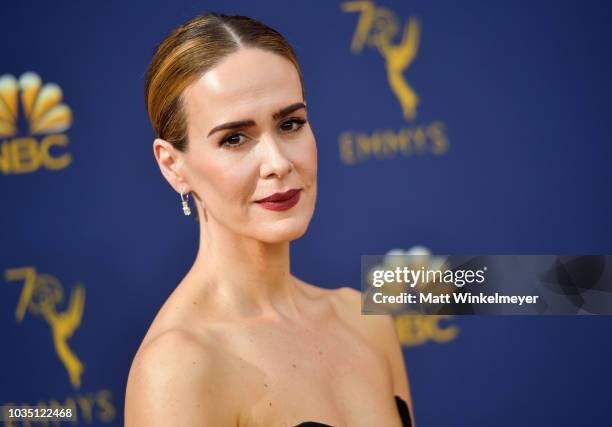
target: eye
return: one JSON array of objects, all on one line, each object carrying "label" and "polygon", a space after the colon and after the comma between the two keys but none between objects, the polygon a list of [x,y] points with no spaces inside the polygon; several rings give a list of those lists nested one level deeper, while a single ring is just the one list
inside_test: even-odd
[{"label": "eye", "polygon": [[246,137],[242,134],[237,133],[239,134],[232,134],[224,138],[220,141],[220,145],[224,146],[228,148],[235,148],[245,143],[245,141],[240,139],[242,137]]},{"label": "eye", "polygon": [[285,132],[295,132],[302,128],[303,126],[306,122],[304,119],[295,117],[288,120],[284,122],[280,125],[281,129]]}]

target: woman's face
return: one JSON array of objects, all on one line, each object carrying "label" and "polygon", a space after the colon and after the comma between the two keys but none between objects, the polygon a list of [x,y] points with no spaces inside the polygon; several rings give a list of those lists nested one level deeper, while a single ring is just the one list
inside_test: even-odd
[{"label": "woman's face", "polygon": [[[317,159],[316,142],[303,105],[302,90],[297,70],[291,62],[279,55],[258,49],[241,49],[227,57],[185,90],[183,97],[188,129],[188,149],[183,155],[181,170],[191,190],[200,198],[205,206],[208,221],[222,226],[236,233],[262,241],[273,243],[295,239],[304,234],[313,214],[316,199]],[[276,193],[284,193],[290,190],[300,190],[291,199],[264,203],[259,201]],[[287,199],[291,194],[280,197]]]}]

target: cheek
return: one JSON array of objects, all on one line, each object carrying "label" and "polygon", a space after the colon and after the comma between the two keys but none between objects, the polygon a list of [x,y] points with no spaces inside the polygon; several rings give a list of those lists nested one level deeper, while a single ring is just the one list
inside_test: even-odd
[{"label": "cheek", "polygon": [[[215,205],[228,207],[233,205],[226,202],[241,202],[248,199],[252,191],[252,184],[253,180],[248,167],[240,167],[240,162],[231,161],[227,156],[217,156],[210,154],[201,156],[202,160],[192,163],[191,168],[196,181],[194,185],[203,199],[205,204],[209,202],[211,208],[214,209]],[[218,201],[221,203],[214,203]]]},{"label": "cheek", "polygon": [[294,162],[298,167],[300,172],[303,176],[303,178],[308,180],[310,184],[316,179],[317,167],[317,148],[315,139],[312,137],[300,144],[300,148],[296,154],[296,159]]}]

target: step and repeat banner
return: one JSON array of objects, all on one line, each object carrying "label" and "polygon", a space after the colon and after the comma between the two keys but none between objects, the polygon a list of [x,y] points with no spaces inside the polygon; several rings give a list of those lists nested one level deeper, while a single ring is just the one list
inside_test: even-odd
[{"label": "step and repeat banner", "polygon": [[[463,265],[453,254],[545,254],[551,283],[562,283],[563,256],[612,254],[612,146],[607,128],[612,118],[610,78],[612,74],[610,8],[605,2],[521,2],[327,1],[293,4],[281,1],[67,1],[6,2],[2,8],[0,68],[0,256],[0,405],[70,406],[76,412],[70,425],[123,426],[124,394],[130,363],[153,317],[194,261],[198,243],[198,224],[182,213],[180,199],[163,178],[152,155],[153,134],[144,106],[144,77],[155,47],[172,29],[193,16],[211,11],[251,16],[280,31],[295,48],[303,71],[311,125],[318,143],[318,204],[307,235],[292,243],[292,272],[303,280],[325,288],[362,287],[362,256],[372,256],[369,267],[403,256],[419,254],[423,265],[440,265],[438,254],[455,267]],[[467,310],[440,310],[443,300],[427,298],[418,308],[393,312],[408,369],[417,425],[602,425],[608,417],[612,320],[602,312],[599,296],[576,285],[547,316],[526,315],[523,308],[504,312],[507,316],[467,316],[463,314],[492,314],[473,299]],[[601,256],[601,274],[609,279],[608,258]],[[531,314],[542,314],[542,307],[527,304]],[[477,284],[463,288],[478,294]],[[6,425],[31,425],[9,420]]]}]

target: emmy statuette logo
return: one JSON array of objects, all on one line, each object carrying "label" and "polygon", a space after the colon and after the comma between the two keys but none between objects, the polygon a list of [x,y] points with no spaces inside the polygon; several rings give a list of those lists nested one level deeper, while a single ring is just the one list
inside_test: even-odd
[{"label": "emmy statuette logo", "polygon": [[20,268],[9,269],[5,271],[5,277],[7,281],[22,281],[23,285],[15,315],[18,324],[22,322],[27,310],[32,314],[43,318],[50,327],[55,351],[66,370],[71,384],[76,389],[80,388],[81,382],[81,376],[84,369],[84,365],[68,344],[68,340],[80,325],[83,314],[85,301],[85,289],[82,284],[76,284],[71,291],[69,303],[66,310],[59,312],[57,306],[64,301],[64,289],[58,279],[51,275],[38,273],[34,267],[29,266]]},{"label": "emmy statuette logo", "polygon": [[[412,123],[417,117],[417,110],[421,99],[414,87],[406,78],[406,73],[413,68],[419,50],[422,31],[420,20],[415,17],[409,17],[403,25],[396,13],[369,0],[344,2],[341,6],[344,13],[359,13],[350,47],[351,52],[356,55],[362,54],[367,46],[376,51],[386,72],[386,84],[399,104],[403,120]],[[445,123],[439,120],[434,120],[424,124],[417,124],[397,129],[363,130],[348,130],[341,133],[339,139],[340,161],[346,165],[356,165],[372,160],[387,160],[399,158],[412,158],[427,155],[441,156],[449,150],[449,141],[447,136]]]},{"label": "emmy statuette logo", "polygon": [[[54,349],[67,374],[67,378],[74,391],[62,398],[51,396],[42,400],[36,388],[39,379],[27,376],[28,366],[14,366],[14,372],[18,372],[13,380],[31,384],[33,394],[38,401],[32,402],[0,402],[0,405],[23,406],[34,407],[40,410],[69,409],[75,414],[75,419],[69,423],[81,425],[108,424],[116,421],[117,410],[114,401],[114,391],[106,388],[94,390],[83,390],[82,383],[85,366],[68,341],[81,326],[85,304],[85,287],[80,283],[76,283],[70,291],[69,300],[65,305],[65,290],[59,280],[52,275],[38,272],[34,266],[17,267],[4,270],[4,279],[11,287],[16,283],[22,285],[15,312],[15,318],[18,325],[22,324],[28,313],[36,317],[42,318],[50,330]],[[17,427],[22,422],[9,418],[5,412],[4,418],[0,417],[7,427]],[[23,347],[22,351],[40,351],[31,347],[32,341],[28,341],[28,347]],[[49,361],[46,368],[53,369],[58,365],[55,361]],[[64,384],[57,384],[52,388],[64,389]],[[31,425],[29,421],[24,420],[23,425]],[[48,421],[39,421],[46,425]]]},{"label": "emmy statuette logo", "polygon": [[356,54],[361,53],[365,44],[374,47],[384,59],[388,83],[398,99],[401,106],[403,115],[406,120],[413,120],[416,116],[416,108],[420,98],[404,77],[404,72],[414,60],[418,51],[420,35],[420,22],[414,17],[409,18],[408,22],[404,27],[402,38],[397,44],[392,41],[400,29],[400,23],[395,13],[385,7],[378,7],[369,1],[345,2],[342,6],[344,12],[359,12],[360,14],[351,45],[351,51]]}]

